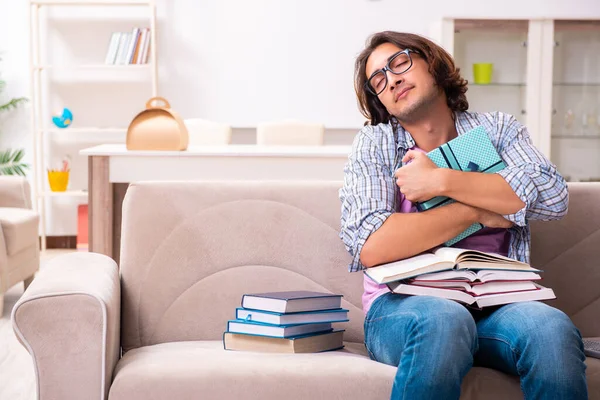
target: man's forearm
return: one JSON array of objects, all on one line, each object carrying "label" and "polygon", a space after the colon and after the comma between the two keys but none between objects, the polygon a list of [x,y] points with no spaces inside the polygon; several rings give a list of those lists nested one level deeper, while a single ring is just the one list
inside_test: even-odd
[{"label": "man's forearm", "polygon": [[439,245],[457,236],[472,224],[478,221],[477,209],[461,203],[454,203],[449,205],[432,209],[424,212],[414,213],[395,213],[390,216],[379,229],[370,235],[362,249],[360,257],[362,264],[367,268],[380,264],[410,257]]},{"label": "man's forearm", "polygon": [[447,169],[442,169],[439,171],[442,175],[442,196],[449,197],[459,202],[490,211],[503,215],[513,214],[522,209],[525,205],[502,176],[495,174],[491,174],[472,172],[466,172]]}]

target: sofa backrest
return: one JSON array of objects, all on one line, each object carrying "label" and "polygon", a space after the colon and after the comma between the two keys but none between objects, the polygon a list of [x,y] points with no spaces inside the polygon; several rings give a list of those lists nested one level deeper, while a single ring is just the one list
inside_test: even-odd
[{"label": "sofa backrest", "polygon": [[338,198],[339,182],[305,183],[232,182],[222,183],[198,182],[157,182],[130,185],[124,201],[120,266],[122,285],[122,346],[125,351],[142,346],[175,341],[221,339],[228,320],[235,318],[235,309],[240,306],[242,295],[246,293],[292,290],[312,290],[344,294],[342,306],[350,310],[350,322],[336,325],[345,329],[345,341],[363,341],[363,314],[361,306],[362,273],[348,273],[347,267],[350,258],[338,236],[340,225],[340,202]]},{"label": "sofa backrest", "polygon": [[[126,195],[123,208],[121,267],[122,291],[122,345],[125,350],[158,343],[189,340],[216,340],[221,338],[228,320],[233,318],[244,293],[292,290],[315,290],[343,294],[343,307],[350,310],[350,322],[337,325],[346,329],[345,340],[359,342],[363,340],[363,315],[361,307],[362,273],[348,273],[347,266],[350,258],[338,236],[340,221],[339,182],[288,183],[276,182],[156,182],[132,184]],[[532,266],[543,269],[544,285],[553,288],[559,298],[549,303],[567,312],[585,336],[600,336],[600,248],[600,183],[574,183],[569,185],[570,203],[568,215],[559,222],[532,222]]]},{"label": "sofa backrest", "polygon": [[544,270],[542,285],[552,288],[558,298],[547,303],[563,310],[569,316],[585,337],[600,337],[600,182],[569,183],[569,209],[567,215],[559,221],[547,222],[533,220],[531,224],[532,238],[531,264],[535,267]]}]

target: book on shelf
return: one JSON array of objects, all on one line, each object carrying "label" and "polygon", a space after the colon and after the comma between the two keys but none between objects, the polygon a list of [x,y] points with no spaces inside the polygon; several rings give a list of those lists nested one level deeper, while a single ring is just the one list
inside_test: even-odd
[{"label": "book on shelf", "polygon": [[223,337],[224,350],[250,351],[276,353],[314,353],[341,349],[344,347],[343,340],[343,334],[344,330],[336,330],[327,332],[300,336],[285,338],[281,338],[224,332]]},{"label": "book on shelf", "polygon": [[527,264],[501,255],[474,250],[446,247],[440,247],[431,252],[422,253],[416,256],[401,260],[384,264],[366,269],[364,273],[371,279],[379,284],[383,284],[415,277],[421,275],[435,272],[457,270],[496,270],[530,272],[536,273],[541,272]]},{"label": "book on shelf", "polygon": [[136,27],[130,32],[113,32],[111,35],[105,60],[105,64],[112,65],[121,65],[144,64],[148,63],[150,44],[150,32],[149,28],[142,28]]},{"label": "book on shelf", "polygon": [[236,319],[265,323],[276,325],[281,325],[304,324],[346,322],[348,321],[348,310],[344,309],[325,310],[290,313],[281,313],[241,308],[236,308]]},{"label": "book on shelf", "polygon": [[[487,133],[484,127],[479,126],[455,138],[426,154],[438,167],[471,172],[494,173],[504,169],[506,165],[498,153]],[[455,201],[447,197],[439,196],[423,202],[417,203],[416,206],[419,211],[424,211],[437,207],[450,204]],[[445,243],[448,247],[482,229],[483,225],[479,223],[475,223],[460,234]]]},{"label": "book on shelf", "polygon": [[284,292],[275,292],[248,294],[243,295],[241,304],[242,308],[284,313],[300,312],[337,309],[341,308],[341,301],[342,295],[310,291],[286,291]]},{"label": "book on shelf", "polygon": [[227,331],[233,333],[237,333],[258,335],[276,337],[288,337],[302,335],[319,332],[331,331],[332,327],[331,323],[300,324],[290,325],[276,325],[268,324],[245,320],[229,320],[227,326]]},{"label": "book on shelf", "polygon": [[408,284],[403,281],[389,283],[388,286],[393,293],[411,295],[421,295],[438,297],[456,301],[479,308],[525,301],[544,300],[556,299],[553,290],[534,283],[535,288],[531,290],[509,292],[477,295],[470,294],[461,290],[455,290],[447,288],[431,287]]}]

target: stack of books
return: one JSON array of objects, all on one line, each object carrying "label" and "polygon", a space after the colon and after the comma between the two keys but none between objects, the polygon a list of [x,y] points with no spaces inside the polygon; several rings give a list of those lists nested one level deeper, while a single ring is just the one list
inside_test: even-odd
[{"label": "stack of books", "polygon": [[409,295],[426,295],[454,300],[476,308],[480,308],[517,302],[537,300],[548,300],[556,298],[552,289],[544,287],[535,282],[541,280],[540,271],[527,264],[496,254],[478,251],[447,247],[441,247],[430,253],[425,253],[403,260],[368,268],[364,273],[371,279],[380,284],[386,284],[392,292]]},{"label": "stack of books", "polygon": [[333,323],[348,322],[348,310],[341,308],[341,295],[308,291],[289,291],[251,294],[245,294],[242,298],[241,307],[236,309],[236,319],[228,321],[227,329],[223,336],[223,342],[225,350],[235,350],[290,353],[309,353],[333,350],[343,348],[343,329],[334,329]]},{"label": "stack of books", "polygon": [[105,64],[113,65],[147,64],[149,59],[151,35],[149,28],[140,28],[136,27],[130,32],[113,32],[110,39],[105,59]]}]

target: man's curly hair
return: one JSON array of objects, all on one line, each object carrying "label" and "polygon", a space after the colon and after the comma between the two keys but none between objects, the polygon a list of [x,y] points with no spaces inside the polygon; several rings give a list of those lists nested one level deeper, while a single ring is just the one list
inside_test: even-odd
[{"label": "man's curly hair", "polygon": [[468,107],[468,102],[465,94],[467,90],[467,81],[461,77],[459,68],[457,68],[451,56],[441,47],[429,40],[416,34],[404,33],[389,31],[384,31],[373,35],[367,39],[366,47],[357,57],[355,65],[355,89],[361,113],[369,120],[366,124],[376,125],[380,123],[395,123],[395,119],[389,113],[378,97],[366,90],[365,86],[367,81],[366,66],[368,58],[377,47],[385,43],[391,43],[403,50],[409,48],[423,58],[429,66],[429,70],[438,86],[445,92],[448,106],[452,111],[466,111]]}]

